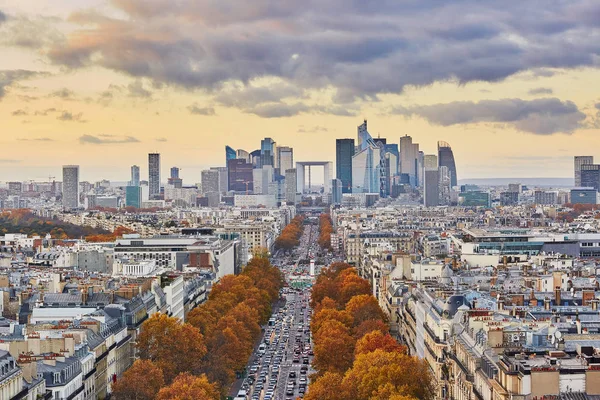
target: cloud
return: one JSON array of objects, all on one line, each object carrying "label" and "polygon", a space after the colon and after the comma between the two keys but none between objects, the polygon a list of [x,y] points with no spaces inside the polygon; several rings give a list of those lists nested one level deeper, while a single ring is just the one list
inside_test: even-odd
[{"label": "cloud", "polygon": [[47,108],[49,109],[35,111],[34,115],[37,116],[46,116],[49,114],[58,112],[60,111],[55,108]]},{"label": "cloud", "polygon": [[128,90],[128,95],[131,97],[143,98],[147,98],[148,99],[152,97],[152,92],[151,92],[143,87],[143,83],[139,80],[135,80],[137,81],[131,83],[127,86]]},{"label": "cloud", "polygon": [[421,106],[403,107],[396,107],[392,112],[396,114],[407,116],[418,116],[433,124],[446,126],[484,122],[495,123],[505,123],[521,131],[542,135],[550,135],[556,133],[570,133],[581,126],[586,117],[572,101],[562,101],[556,98],[545,98],[528,101],[519,99],[484,100],[477,102],[464,101]]},{"label": "cloud", "polygon": [[196,104],[194,104],[187,107],[188,111],[193,114],[198,115],[208,116],[212,116],[216,115],[215,109],[212,107],[200,107]]},{"label": "cloud", "polygon": [[300,125],[297,131],[297,133],[312,133],[329,132],[328,128],[321,126],[315,126],[307,128],[308,127],[304,127],[304,125]]},{"label": "cloud", "polygon": [[43,142],[54,142],[55,140],[51,138],[45,137],[42,137],[38,138],[21,138],[16,140],[21,141],[26,141]]},{"label": "cloud", "polygon": [[156,138],[155,141],[158,142],[167,142],[167,139],[163,137],[159,137],[161,138]]},{"label": "cloud", "polygon": [[[79,12],[70,16],[69,23],[82,28],[70,31],[65,39],[49,45],[46,52],[51,62],[74,69],[97,65],[140,79],[150,79],[153,84],[164,84],[191,89],[203,89],[220,97],[220,91],[232,82],[247,86],[263,79],[276,79],[296,88],[335,91],[334,101],[346,103],[387,93],[400,93],[408,86],[420,87],[445,80],[463,84],[477,81],[496,82],[526,71],[535,77],[546,77],[561,69],[597,66],[600,52],[600,2],[588,0],[559,2],[548,8],[546,0],[483,2],[477,0],[441,1],[379,1],[308,0],[303,2],[260,0],[242,4],[237,0],[164,2],[143,0],[112,0],[113,4],[123,16],[118,18],[91,12]],[[238,107],[237,99],[228,99]],[[260,102],[242,107],[255,107]]]},{"label": "cloud", "polygon": [[0,9],[0,24],[1,24],[7,20],[7,18],[6,14],[4,14]]},{"label": "cloud", "polygon": [[6,88],[20,81],[37,77],[42,76],[48,76],[49,74],[45,72],[26,70],[0,70],[0,101],[6,94]]},{"label": "cloud", "polygon": [[21,163],[22,160],[10,159],[0,159],[0,164],[12,164]]},{"label": "cloud", "polygon": [[5,23],[2,25],[2,16],[0,16],[0,45],[20,47],[31,49],[38,50],[60,43],[64,43],[66,39],[63,33],[57,28],[62,22],[58,17],[13,15],[9,18],[5,17]]},{"label": "cloud", "polygon": [[79,138],[79,144],[118,144],[135,143],[139,143],[140,140],[132,136],[124,136],[120,137],[112,135],[103,134],[95,136],[87,134],[83,135]]},{"label": "cloud", "polygon": [[51,97],[55,97],[60,98],[65,100],[69,100],[73,98],[75,93],[71,90],[66,88],[62,88],[53,92],[48,96]]},{"label": "cloud", "polygon": [[537,88],[534,88],[528,91],[528,94],[533,95],[541,95],[539,94],[549,95],[553,94],[553,89],[549,88],[541,87]]},{"label": "cloud", "polygon": [[308,112],[312,109],[310,107],[302,103],[289,104],[281,103],[270,103],[268,104],[263,104],[248,108],[243,111],[253,114],[263,118],[274,118],[289,117]]},{"label": "cloud", "polygon": [[88,122],[82,119],[83,115],[84,114],[80,113],[75,114],[71,112],[67,111],[62,111],[62,112],[57,118],[58,120],[65,121],[74,121],[83,123]]},{"label": "cloud", "polygon": [[12,112],[12,116],[26,116],[30,114],[25,110],[21,109],[19,109]]}]

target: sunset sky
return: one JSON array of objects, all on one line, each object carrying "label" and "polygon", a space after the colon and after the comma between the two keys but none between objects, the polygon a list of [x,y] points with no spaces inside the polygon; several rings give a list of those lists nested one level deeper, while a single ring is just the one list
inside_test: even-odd
[{"label": "sunset sky", "polygon": [[296,161],[335,160],[335,138],[356,137],[356,128],[366,117],[371,134],[397,144],[401,135],[410,134],[426,153],[435,153],[437,140],[449,141],[456,157],[459,179],[493,177],[572,177],[574,155],[600,155],[600,0],[515,0],[493,1],[467,0],[303,0],[178,0],[168,1],[146,0],[0,0],[0,180],[40,180],[61,174],[61,164],[80,164],[82,180],[108,179],[126,182],[131,164],[141,165],[143,179],[147,179],[147,152],[161,152],[163,179],[171,166],[180,166],[185,183],[199,182],[202,168],[224,165],[224,145],[255,151],[263,137],[271,137],[280,145],[293,146]]}]

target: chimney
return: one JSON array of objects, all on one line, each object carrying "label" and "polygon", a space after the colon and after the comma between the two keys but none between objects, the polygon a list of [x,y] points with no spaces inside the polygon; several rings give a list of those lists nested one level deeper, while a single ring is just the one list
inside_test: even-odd
[{"label": "chimney", "polygon": [[504,309],[504,300],[503,298],[499,298],[498,301],[498,309],[499,311],[503,311]]},{"label": "chimney", "polygon": [[595,299],[594,297],[594,299],[590,301],[592,310],[594,311],[598,311],[598,301],[599,303],[598,299]]},{"label": "chimney", "polygon": [[548,311],[550,310],[550,300],[547,296],[544,300],[544,308],[547,312]]},{"label": "chimney", "polygon": [[556,286],[555,291],[555,304],[556,306],[560,306],[562,305],[561,298],[561,290],[560,286]]}]

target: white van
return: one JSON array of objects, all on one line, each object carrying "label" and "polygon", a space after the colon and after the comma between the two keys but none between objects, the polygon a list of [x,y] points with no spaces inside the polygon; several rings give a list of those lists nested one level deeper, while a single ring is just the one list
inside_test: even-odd
[{"label": "white van", "polygon": [[260,344],[260,345],[258,349],[259,354],[263,355],[266,351],[266,345],[267,344],[264,343]]}]

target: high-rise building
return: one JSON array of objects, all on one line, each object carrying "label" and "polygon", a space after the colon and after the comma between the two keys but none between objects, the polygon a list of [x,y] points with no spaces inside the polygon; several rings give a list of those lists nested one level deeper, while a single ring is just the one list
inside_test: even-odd
[{"label": "high-rise building", "polygon": [[575,188],[570,191],[570,202],[573,204],[597,204],[598,191],[596,189],[589,187],[582,187],[580,188]]},{"label": "high-rise building", "polygon": [[228,174],[227,167],[211,167],[210,170],[213,170],[218,171],[219,175],[219,191],[222,193],[226,193],[228,190]]},{"label": "high-rise building", "polygon": [[537,190],[534,195],[535,199],[535,204],[542,205],[554,205],[558,204],[558,192],[554,191],[545,191]]},{"label": "high-rise building", "polygon": [[451,178],[449,170],[446,166],[440,166],[438,170],[439,170],[439,191],[440,205],[449,205],[451,202]]},{"label": "high-rise building", "polygon": [[161,185],[160,180],[160,153],[150,153],[149,156],[149,195],[151,200],[158,199],[160,196]]},{"label": "high-rise building", "polygon": [[437,155],[424,155],[424,172],[423,193],[424,205],[427,207],[439,206],[439,173]]},{"label": "high-rise building", "polygon": [[261,142],[260,156],[261,158],[260,166],[269,165],[275,167],[276,165],[276,143],[273,139],[269,138],[264,138]]},{"label": "high-rise building", "polygon": [[342,204],[342,199],[343,195],[342,188],[342,183],[340,179],[333,179],[332,182],[332,204]]},{"label": "high-rise building", "polygon": [[600,191],[600,165],[596,164],[582,164],[579,172],[580,176],[580,187],[590,187]]},{"label": "high-rise building", "polygon": [[354,156],[355,150],[354,139],[336,139],[336,177],[341,181],[343,193],[352,193],[352,157]]},{"label": "high-rise building", "polygon": [[250,154],[246,151],[242,149],[238,149],[236,158],[246,160],[246,161],[251,163],[252,161],[250,158]]},{"label": "high-rise building", "polygon": [[172,167],[170,170],[170,178],[177,179],[179,178],[180,168],[176,167]]},{"label": "high-rise building", "polygon": [[138,185],[136,186],[126,186],[126,201],[125,203],[127,207],[141,208],[142,198],[142,187]]},{"label": "high-rise building", "polygon": [[253,165],[250,163],[243,159],[233,159],[228,161],[228,186],[230,191],[242,193],[253,191]]},{"label": "high-rise building", "polygon": [[508,192],[518,193],[522,193],[523,192],[523,188],[522,184],[518,183],[509,183],[508,186]]},{"label": "high-rise building", "polygon": [[292,169],[294,167],[293,154],[293,148],[286,146],[281,146],[276,149],[277,158],[276,156],[277,161],[276,168],[278,168],[278,173],[281,175],[285,175],[285,173],[288,169]]},{"label": "high-rise building", "polygon": [[226,165],[228,160],[237,158],[236,150],[229,146],[225,146],[226,160],[225,166]]},{"label": "high-rise building", "polygon": [[218,170],[208,169],[210,170],[203,170],[201,173],[202,190],[202,194],[206,196],[209,193],[220,193],[220,179]]},{"label": "high-rise building", "polygon": [[172,167],[170,170],[170,176],[168,179],[168,184],[173,187],[177,189],[181,189],[183,187],[183,183],[181,178],[180,177],[180,168],[176,167]]},{"label": "high-rise building", "polygon": [[296,203],[297,183],[297,171],[294,167],[289,169],[285,170],[285,200],[290,203]]},{"label": "high-rise building", "polygon": [[380,194],[382,178],[385,179],[385,175],[383,165],[385,161],[381,145],[375,144],[367,129],[367,121],[365,120],[362,124],[358,126],[358,144],[356,147],[354,156],[352,158],[352,193],[375,193]]},{"label": "high-rise building", "polygon": [[438,141],[438,158],[439,166],[446,166],[449,172],[451,181],[451,186],[456,187],[458,182],[457,177],[457,173],[454,156],[451,147],[448,143],[443,141]]},{"label": "high-rise building", "polygon": [[64,165],[63,168],[63,195],[62,200],[64,210],[71,210],[79,208],[79,165]]},{"label": "high-rise building", "polygon": [[130,186],[139,186],[140,184],[140,167],[134,164],[131,168],[131,177]]},{"label": "high-rise building", "polygon": [[418,182],[418,178],[417,167],[419,151],[419,145],[412,142],[412,138],[413,137],[406,135],[400,138],[400,173],[409,175],[409,181],[412,186],[416,186]]},{"label": "high-rise building", "polygon": [[574,159],[574,183],[575,187],[580,187],[582,186],[581,177],[581,170],[582,165],[590,164],[594,164],[594,160],[593,156],[575,156]]}]

